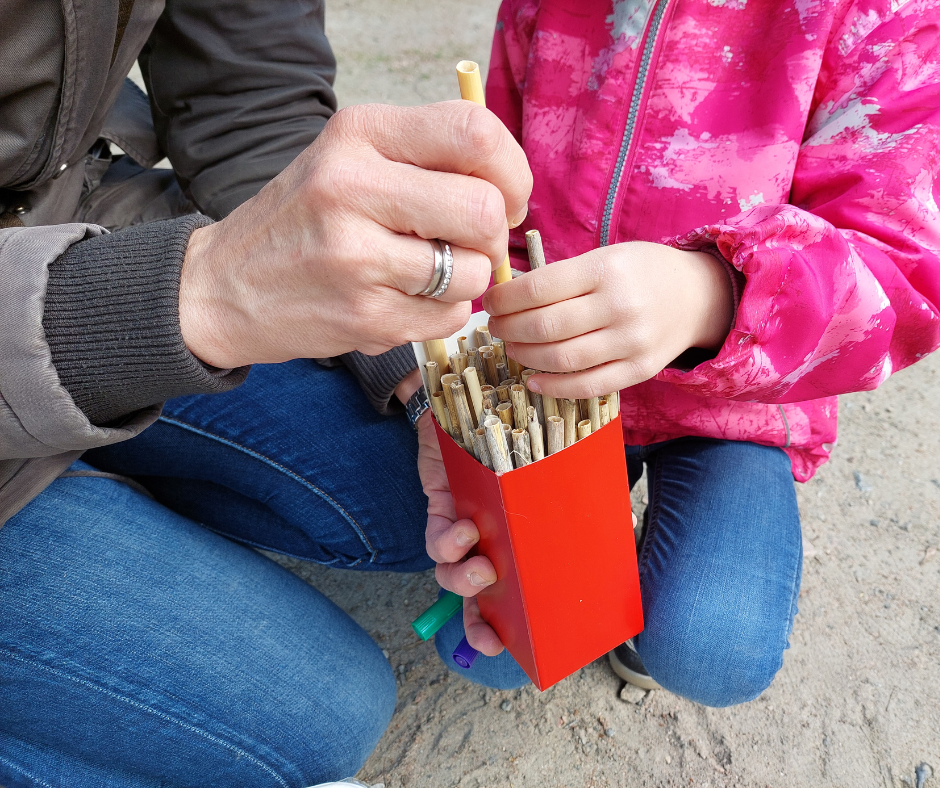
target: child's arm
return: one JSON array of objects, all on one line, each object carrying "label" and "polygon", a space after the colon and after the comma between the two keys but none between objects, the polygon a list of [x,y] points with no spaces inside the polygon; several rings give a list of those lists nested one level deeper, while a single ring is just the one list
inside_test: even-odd
[{"label": "child's arm", "polygon": [[[875,387],[891,374],[940,347],[940,214],[936,201],[940,171],[940,51],[929,34],[940,20],[936,4],[913,1],[892,13],[885,7],[881,22],[860,39],[856,30],[835,30],[821,69],[811,118],[794,177],[790,205],[762,206],[721,223],[701,228],[671,242],[680,248],[718,252],[747,278],[734,325],[715,357],[689,371],[662,369],[657,378],[701,395],[768,402],[793,402]],[[520,316],[506,329],[498,318],[493,331],[523,344],[513,348],[519,361],[559,371],[579,369],[588,359],[578,347],[613,358],[655,361],[651,366],[633,363],[631,376],[610,367],[566,379],[532,378],[549,394],[574,396],[571,385],[597,386],[597,373],[618,374],[623,386],[635,383],[677,349],[673,342],[656,358],[642,349],[643,337],[624,330],[634,285],[649,288],[658,308],[648,307],[647,319],[655,322],[654,338],[671,329],[684,341],[691,335],[682,326],[684,296],[667,277],[659,277],[661,258],[648,254],[645,272],[638,244],[622,244],[619,251],[597,250],[581,257],[581,263],[613,269],[634,266],[631,278],[620,284],[622,297],[609,299],[607,323],[559,330],[555,318],[538,308]],[[521,294],[524,289],[552,289],[527,278],[511,283],[516,293],[492,294],[485,304],[499,314],[533,306]],[[574,352],[526,344],[547,327]]]}]

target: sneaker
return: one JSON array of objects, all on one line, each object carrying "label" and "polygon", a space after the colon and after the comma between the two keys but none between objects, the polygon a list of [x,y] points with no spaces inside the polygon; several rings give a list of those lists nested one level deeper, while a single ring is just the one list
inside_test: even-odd
[{"label": "sneaker", "polygon": [[608,654],[609,660],[615,673],[629,683],[646,690],[659,689],[660,685],[648,674],[636,650],[632,639],[618,646]]}]

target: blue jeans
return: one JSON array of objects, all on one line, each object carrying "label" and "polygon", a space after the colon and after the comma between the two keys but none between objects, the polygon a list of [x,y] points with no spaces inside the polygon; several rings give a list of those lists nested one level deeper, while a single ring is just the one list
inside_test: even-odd
[{"label": "blue jeans", "polygon": [[[168,403],[163,419],[132,441],[90,453],[0,529],[0,785],[129,788],[206,785],[299,787],[354,775],[382,735],[395,706],[395,682],[389,663],[363,629],[315,589],[243,544],[256,545],[332,565],[365,570],[417,571],[432,566],[424,551],[425,500],[415,470],[417,443],[404,417],[384,418],[374,413],[347,372],[301,362],[255,368],[241,389],[213,397],[188,397]],[[85,475],[96,469],[138,476],[157,500],[120,481]]]},{"label": "blue jeans", "polygon": [[[781,665],[797,610],[802,564],[801,530],[790,463],[783,450],[750,443],[702,439],[681,439],[646,447],[628,447],[628,471],[632,482],[639,478],[645,461],[648,472],[649,504],[646,515],[646,530],[638,555],[645,628],[634,642],[651,677],[674,693],[709,706],[728,706],[754,699],[768,687]],[[437,651],[450,668],[479,683],[504,689],[522,686],[529,681],[507,651],[495,658],[479,657],[469,671],[458,670],[450,656],[464,633],[458,616],[441,629],[436,637]]]}]

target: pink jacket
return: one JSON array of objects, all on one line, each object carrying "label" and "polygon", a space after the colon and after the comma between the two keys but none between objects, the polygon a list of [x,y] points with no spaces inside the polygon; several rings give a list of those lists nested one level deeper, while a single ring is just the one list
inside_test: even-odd
[{"label": "pink jacket", "polygon": [[516,267],[525,268],[523,230],[540,229],[549,261],[575,256],[598,246],[633,240],[667,242],[688,249],[715,248],[746,277],[732,331],[717,356],[687,372],[668,368],[651,380],[620,393],[626,443],[644,444],[682,436],[708,436],[784,447],[797,479],[805,482],[826,459],[836,436],[837,394],[875,388],[891,374],[940,347],[940,183],[940,3],[935,0],[613,0],[505,0],[499,13],[486,99],[523,145],[536,178],[528,221],[510,237]]}]

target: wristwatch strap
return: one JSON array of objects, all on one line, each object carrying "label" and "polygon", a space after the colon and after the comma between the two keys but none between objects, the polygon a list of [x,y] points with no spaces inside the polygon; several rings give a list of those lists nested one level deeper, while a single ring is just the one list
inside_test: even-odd
[{"label": "wristwatch strap", "polygon": [[406,414],[412,427],[416,429],[416,424],[421,415],[430,407],[423,385],[413,393],[405,405]]}]

